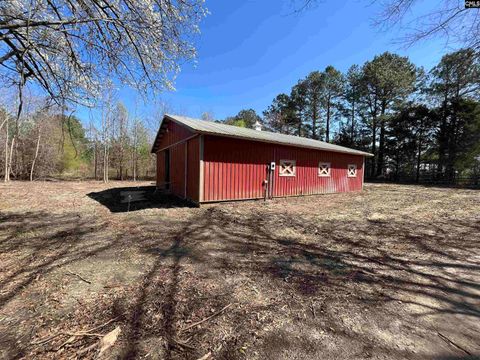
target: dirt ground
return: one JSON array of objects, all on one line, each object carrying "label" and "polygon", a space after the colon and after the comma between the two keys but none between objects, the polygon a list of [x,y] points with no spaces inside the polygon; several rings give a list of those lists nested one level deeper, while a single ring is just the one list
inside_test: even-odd
[{"label": "dirt ground", "polygon": [[49,182],[15,182],[0,186],[0,358],[95,358],[104,335],[119,327],[120,333],[113,346],[104,353],[106,358],[196,359],[456,359],[480,358],[480,191],[393,185],[366,185],[363,192],[284,199],[216,204],[194,208],[164,195],[152,193],[151,183]]}]

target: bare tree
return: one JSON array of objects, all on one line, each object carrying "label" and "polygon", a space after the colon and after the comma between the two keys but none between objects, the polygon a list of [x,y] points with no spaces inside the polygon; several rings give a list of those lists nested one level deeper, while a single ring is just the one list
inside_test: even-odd
[{"label": "bare tree", "polygon": [[[445,41],[445,45],[455,45],[467,48],[480,49],[480,8],[467,8],[464,0],[441,0],[437,1],[423,0],[367,0],[366,5],[378,4],[382,10],[373,17],[373,24],[385,31],[395,25],[406,31],[406,35],[398,39],[399,43],[409,46],[422,40],[438,37]],[[295,12],[301,12],[310,9],[323,1],[320,0],[292,0],[295,7]],[[428,6],[417,6],[420,4]]]},{"label": "bare tree", "polygon": [[91,149],[93,158],[93,164],[94,170],[93,168],[94,179],[97,180],[98,178],[98,132],[94,125],[93,121],[94,120],[90,119],[89,128],[89,136],[91,145]]},{"label": "bare tree", "polygon": [[109,118],[107,114],[105,114],[102,110],[102,131],[103,153],[103,180],[105,183],[109,181],[109,159],[108,161],[109,155],[109,137],[108,133],[110,125],[109,122]]},{"label": "bare tree", "polygon": [[6,124],[5,129],[5,147],[4,172],[4,182],[8,182],[10,180],[9,161],[9,117],[7,114],[5,120]]},{"label": "bare tree", "polygon": [[211,122],[215,121],[215,117],[213,112],[211,111],[206,111],[201,114],[201,119],[205,121],[211,121]]},{"label": "bare tree", "polygon": [[114,133],[114,127],[112,126],[113,104],[114,101],[113,96],[113,86],[111,82],[107,85],[107,89],[104,95],[104,99],[102,100],[101,111],[101,137],[103,145],[103,180],[105,183],[109,181],[109,170],[110,162],[109,164],[110,147]]},{"label": "bare tree", "polygon": [[35,154],[34,155],[34,159],[33,157],[30,173],[30,181],[33,181],[33,177],[35,166],[38,156],[40,146],[41,136],[41,124],[38,124],[38,134],[37,138]]},{"label": "bare tree", "polygon": [[19,76],[26,82],[31,81],[40,87],[58,104],[68,101],[76,103],[87,103],[98,94],[102,84],[114,74],[122,82],[143,91],[149,88],[154,90],[171,89],[181,61],[194,58],[196,53],[193,45],[192,36],[199,32],[198,24],[208,11],[203,7],[204,0],[190,0],[174,1],[152,0],[148,2],[141,0],[10,0],[0,2],[0,76],[6,84],[16,82]]},{"label": "bare tree", "polygon": [[129,144],[128,128],[129,116],[127,109],[123,104],[124,103],[118,102],[113,110],[111,127],[112,129],[112,164],[117,170],[117,179],[123,180],[126,176],[128,172],[128,168],[125,165],[127,160],[126,151]]},{"label": "bare tree", "polygon": [[392,26],[398,26],[407,31],[407,35],[399,40],[404,44],[408,46],[420,41],[436,37],[440,37],[445,40],[446,45],[452,44],[479,49],[480,45],[480,9],[476,8],[466,8],[465,1],[455,0],[444,0],[433,2],[434,6],[429,6],[429,10],[422,13],[416,6],[421,3],[425,3],[428,1],[414,0],[375,0],[381,5],[382,11],[375,17],[374,24],[378,26],[388,28]]},{"label": "bare tree", "polygon": [[1,109],[0,110],[0,116],[1,114],[0,121],[0,131],[1,131],[3,127],[7,122],[8,118],[6,112]]},{"label": "bare tree", "polygon": [[132,127],[132,167],[133,181],[137,181],[137,169],[138,165],[137,161],[138,157],[138,135],[139,119],[135,117]]}]

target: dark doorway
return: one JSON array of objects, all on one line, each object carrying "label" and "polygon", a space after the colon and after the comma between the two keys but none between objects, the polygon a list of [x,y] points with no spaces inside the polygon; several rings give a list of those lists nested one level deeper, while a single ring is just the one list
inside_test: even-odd
[{"label": "dark doorway", "polygon": [[170,153],[169,149],[167,149],[164,151],[165,161],[165,170],[164,175],[165,173],[165,180],[164,178],[165,184],[165,189],[168,190],[170,186]]}]

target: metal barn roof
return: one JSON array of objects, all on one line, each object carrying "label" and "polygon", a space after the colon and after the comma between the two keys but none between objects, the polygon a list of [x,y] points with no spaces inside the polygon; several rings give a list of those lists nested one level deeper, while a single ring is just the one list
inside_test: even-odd
[{"label": "metal barn roof", "polygon": [[[165,124],[165,120],[169,120],[185,126],[195,133],[221,136],[256,141],[292,146],[315,149],[334,152],[368,156],[373,156],[372,154],[365,152],[325,142],[297,136],[275,133],[267,131],[261,131],[208,121],[181,116],[166,114],[162,122],[161,126]],[[160,131],[155,142],[151,152],[156,152],[156,146]]]}]

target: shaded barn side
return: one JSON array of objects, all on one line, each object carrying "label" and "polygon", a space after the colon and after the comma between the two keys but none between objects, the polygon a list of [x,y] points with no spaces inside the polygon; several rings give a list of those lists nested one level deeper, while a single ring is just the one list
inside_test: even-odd
[{"label": "shaded barn side", "polygon": [[164,189],[168,189],[173,194],[185,199],[189,199],[195,202],[199,202],[199,135],[191,131],[184,127],[173,122],[167,122],[162,126],[161,133],[162,136],[158,139],[156,155],[157,157],[157,187]]}]

